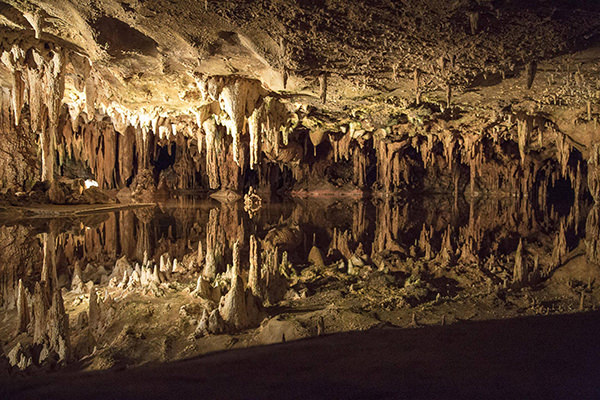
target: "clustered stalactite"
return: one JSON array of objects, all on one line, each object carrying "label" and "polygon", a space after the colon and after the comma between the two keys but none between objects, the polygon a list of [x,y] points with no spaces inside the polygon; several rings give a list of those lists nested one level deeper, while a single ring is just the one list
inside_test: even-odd
[{"label": "clustered stalactite", "polygon": [[[160,109],[130,110],[108,100],[99,86],[94,68],[84,56],[53,46],[23,48],[16,44],[2,53],[2,63],[12,72],[13,88],[2,92],[2,130],[15,132],[28,150],[15,153],[32,167],[3,173],[2,185],[22,188],[33,183],[37,172],[36,162],[31,160],[31,133],[38,136],[41,150],[40,179],[50,181],[59,176],[94,179],[102,189],[131,188],[135,194],[149,190],[205,189],[241,192],[251,171],[257,171],[259,189],[269,189],[288,169],[297,185],[332,182],[337,186],[347,184],[388,194],[408,190],[463,193],[504,192],[526,196],[543,193],[548,181],[567,177],[574,185],[586,176],[592,197],[598,197],[598,145],[591,148],[588,162],[573,164],[574,154],[581,151],[572,140],[541,115],[531,115],[524,112],[509,113],[476,127],[458,127],[443,119],[432,122],[408,113],[408,122],[378,128],[365,118],[339,124],[324,124],[314,119],[309,108],[294,105],[263,87],[260,81],[236,76],[196,77],[201,100],[187,113],[169,114]],[[99,196],[83,195],[82,183],[67,189],[49,191],[51,201],[62,203],[106,201]],[[65,101],[65,78],[73,74],[80,97]],[[328,166],[336,166],[339,177],[328,176]],[[341,166],[352,168],[347,174]]]}]

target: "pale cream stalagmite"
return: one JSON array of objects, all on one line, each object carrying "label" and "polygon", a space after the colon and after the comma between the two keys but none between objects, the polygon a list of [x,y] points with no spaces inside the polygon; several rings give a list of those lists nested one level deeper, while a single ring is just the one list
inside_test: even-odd
[{"label": "pale cream stalagmite", "polygon": [[47,320],[48,310],[50,309],[51,301],[50,294],[47,283],[41,282],[43,283],[37,282],[34,290],[34,294],[32,303],[33,313],[33,322],[34,326],[33,333],[33,344],[42,344],[47,338]]},{"label": "pale cream stalagmite", "polygon": [[69,318],[65,311],[62,295],[60,290],[55,290],[52,300],[52,304],[48,314],[48,328],[49,350],[57,353],[60,361],[67,362],[71,359],[71,347],[69,325]]},{"label": "pale cream stalagmite", "polygon": [[233,266],[231,272],[231,287],[228,293],[221,298],[218,311],[220,315],[230,329],[243,329],[257,325],[264,316],[261,309],[262,305],[260,299],[254,295],[250,287],[246,289],[241,276],[240,277],[239,241],[235,241],[233,248]]},{"label": "pale cream stalagmite", "polygon": [[255,235],[250,235],[250,265],[248,279],[248,285],[253,295],[259,298],[262,298],[261,280],[261,276],[260,257],[259,259],[260,251],[258,242]]},{"label": "pale cream stalagmite", "polygon": [[231,281],[231,287],[229,291],[221,300],[219,307],[219,312],[224,321],[230,326],[240,329],[246,328],[249,324],[246,301],[246,297],[242,279],[239,275],[239,268],[238,264],[239,260],[239,244],[236,242],[234,246],[233,253],[234,265],[233,265]]},{"label": "pale cream stalagmite", "polygon": [[95,287],[91,287],[89,298],[88,315],[88,323],[90,334],[96,339],[98,339],[99,328],[100,322],[100,308],[98,302],[98,298]]},{"label": "pale cream stalagmite", "polygon": [[30,321],[30,316],[28,304],[28,296],[27,291],[24,286],[21,278],[18,282],[17,297],[17,326],[16,333],[26,332]]}]

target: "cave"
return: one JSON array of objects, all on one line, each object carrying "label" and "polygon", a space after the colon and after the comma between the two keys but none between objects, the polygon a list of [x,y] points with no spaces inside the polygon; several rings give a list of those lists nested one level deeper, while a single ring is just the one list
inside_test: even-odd
[{"label": "cave", "polygon": [[594,335],[600,318],[600,2],[556,0],[248,1],[95,0],[91,1],[3,0],[0,4],[0,399],[297,398],[597,398],[600,361]]}]

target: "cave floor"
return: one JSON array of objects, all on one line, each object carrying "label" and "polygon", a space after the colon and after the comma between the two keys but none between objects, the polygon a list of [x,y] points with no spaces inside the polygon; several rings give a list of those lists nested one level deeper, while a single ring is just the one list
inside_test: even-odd
[{"label": "cave floor", "polygon": [[53,374],[28,380],[16,378],[1,386],[6,399],[70,399],[77,398],[96,399],[115,398],[124,399],[181,398],[190,397],[239,399],[286,398],[482,398],[597,398],[600,393],[598,384],[600,357],[595,335],[600,326],[600,315],[596,312],[578,314],[458,323],[450,326],[433,326],[416,329],[387,328],[336,334],[292,342],[215,353],[182,361],[164,364],[153,364],[131,369],[116,369],[102,372]]}]

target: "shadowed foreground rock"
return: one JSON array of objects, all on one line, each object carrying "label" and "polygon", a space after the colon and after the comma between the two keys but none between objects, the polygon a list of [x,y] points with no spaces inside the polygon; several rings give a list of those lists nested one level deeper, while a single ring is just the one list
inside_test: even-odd
[{"label": "shadowed foreground rock", "polygon": [[600,325],[600,313],[593,313],[458,324],[450,326],[403,330],[386,329],[340,334],[268,346],[216,353],[203,357],[170,364],[99,373],[52,375],[31,380],[14,378],[2,385],[2,399],[106,399],[194,398],[201,393],[203,398],[252,399],[303,398],[596,398],[600,394],[599,379],[600,349],[596,343],[596,333]]}]

